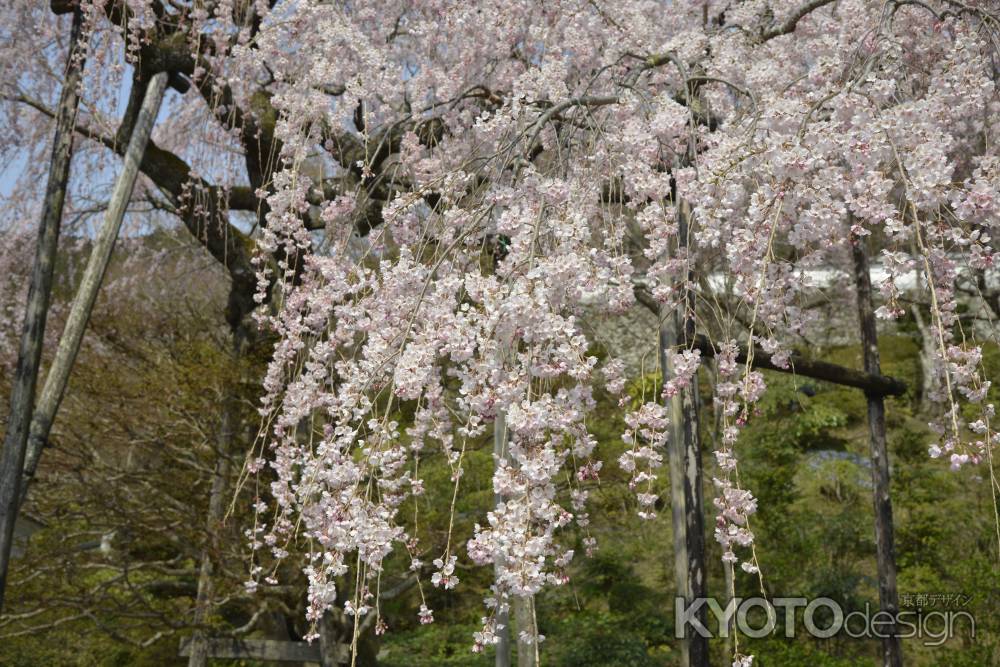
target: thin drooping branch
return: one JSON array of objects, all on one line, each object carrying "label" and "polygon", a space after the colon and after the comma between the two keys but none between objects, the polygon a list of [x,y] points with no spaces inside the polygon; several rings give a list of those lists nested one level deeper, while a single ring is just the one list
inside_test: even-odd
[{"label": "thin drooping branch", "polygon": [[557,117],[564,111],[572,107],[596,107],[616,104],[620,102],[619,96],[590,96],[570,99],[555,105],[548,109],[533,125],[533,133],[527,145],[529,154],[533,149],[539,134],[552,119]]},{"label": "thin drooping branch", "polygon": [[167,73],[159,73],[150,80],[126,150],[123,168],[115,182],[110,202],[75,297],[58,347],[32,418],[26,458],[23,465],[26,480],[25,487],[35,473],[42,448],[47,439],[60,404],[100,287],[103,281],[110,259],[137,177],[140,163],[159,110],[167,83]]},{"label": "thin drooping branch", "polygon": [[44,335],[50,299],[60,226],[69,177],[74,135],[73,131],[79,100],[79,89],[85,62],[83,57],[82,16],[78,10],[73,16],[67,71],[56,115],[56,126],[47,184],[17,363],[11,395],[11,406],[0,466],[0,609],[2,609],[21,489],[21,472],[24,464],[39,372]]}]

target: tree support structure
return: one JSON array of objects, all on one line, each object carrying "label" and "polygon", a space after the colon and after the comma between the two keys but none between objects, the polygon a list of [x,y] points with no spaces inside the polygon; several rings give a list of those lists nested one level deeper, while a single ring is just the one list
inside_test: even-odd
[{"label": "tree support structure", "polygon": [[73,14],[70,48],[65,79],[55,117],[55,133],[33,267],[29,285],[26,310],[11,395],[9,417],[0,460],[0,611],[2,609],[21,491],[21,479],[35,398],[63,209],[68,185],[73,146],[75,119],[79,102],[79,90],[85,64],[82,13],[77,9]]}]

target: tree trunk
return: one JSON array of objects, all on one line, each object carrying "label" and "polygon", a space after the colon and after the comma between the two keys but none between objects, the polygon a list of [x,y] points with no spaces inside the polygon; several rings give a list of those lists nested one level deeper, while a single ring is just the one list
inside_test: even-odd
[{"label": "tree trunk", "polygon": [[167,73],[157,73],[150,79],[128,143],[122,171],[116,179],[109,204],[86,266],[54,358],[32,418],[27,455],[24,465],[25,489],[35,474],[40,456],[47,439],[60,404],[100,287],[103,281],[110,259],[134,186],[140,164],[157,117],[167,83]]},{"label": "tree trunk", "polygon": [[[205,667],[208,658],[207,647],[208,638],[204,633],[204,627],[208,621],[214,590],[215,559],[220,555],[222,543],[222,531],[232,458],[237,446],[236,428],[240,422],[238,384],[224,389],[225,394],[222,398],[216,457],[206,517],[206,538],[200,557],[200,568],[193,620],[195,630],[192,637],[190,654],[188,663],[189,667]],[[242,323],[241,317],[231,329],[232,349],[232,360],[236,367],[240,384],[244,378],[242,364],[247,347],[251,344]],[[230,290],[240,289],[235,285],[231,285]]]},{"label": "tree trunk", "polygon": [[[872,464],[872,471],[880,605],[881,612],[887,612],[892,621],[882,625],[887,636],[882,641],[883,664],[887,667],[902,667],[902,652],[900,640],[896,633],[895,619],[899,611],[894,551],[893,525],[889,481],[889,469],[886,442],[886,432],[884,399],[882,395],[866,392],[868,415],[870,453]],[[852,243],[861,339],[865,371],[878,376],[881,372],[869,266],[867,255],[862,239],[855,239]]]},{"label": "tree trunk", "polygon": [[69,55],[65,79],[56,115],[56,127],[32,273],[30,281],[25,316],[11,395],[10,410],[0,466],[0,608],[2,610],[13,539],[13,535],[21,491],[21,474],[25,459],[27,442],[38,379],[45,328],[49,305],[62,213],[66,195],[72,155],[75,118],[79,101],[78,91],[85,65],[82,34],[82,13],[78,10],[73,13]]}]

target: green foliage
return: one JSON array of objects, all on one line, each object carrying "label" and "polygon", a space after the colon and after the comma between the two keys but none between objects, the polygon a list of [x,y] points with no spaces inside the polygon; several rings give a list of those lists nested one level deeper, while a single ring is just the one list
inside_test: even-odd
[{"label": "green foliage", "polygon": [[[738,446],[742,484],[759,496],[761,509],[753,521],[765,582],[773,595],[824,596],[838,600],[848,610],[862,609],[866,603],[877,609],[878,599],[865,400],[861,391],[811,382],[810,396],[798,391],[806,382],[768,373],[769,390],[757,414],[745,430]],[[973,597],[966,610],[977,618],[976,641],[956,637],[934,649],[919,639],[903,640],[910,665],[994,664],[1000,627],[991,609],[997,609],[998,592],[996,531],[985,470],[950,471],[945,463],[928,458],[927,446],[934,439],[919,411],[914,390],[921,382],[918,347],[910,338],[884,337],[881,346],[883,372],[904,380],[910,388],[906,396],[886,401],[899,589],[901,595],[962,593]],[[836,637],[824,642],[809,640],[748,640],[746,651],[757,654],[757,665],[834,665],[877,664],[877,643]],[[829,350],[826,359],[859,368],[857,347]],[[753,591],[758,579],[737,572],[737,590]],[[984,354],[989,363],[1000,362],[996,347],[989,346]],[[718,590],[722,582],[712,581],[711,590]],[[940,604],[925,611],[946,611]]]},{"label": "green foliage", "polygon": [[797,667],[807,665],[811,667],[876,667],[879,663],[878,659],[832,654],[816,642],[775,639],[753,642],[751,648],[746,649],[755,655],[754,665],[762,667],[776,667],[780,666]]},{"label": "green foliage", "polygon": [[667,664],[668,651],[659,656],[652,655],[641,627],[637,627],[636,621],[641,621],[637,613],[628,615],[581,613],[562,620],[555,635],[546,641],[563,640],[546,655],[551,664],[560,667],[659,667]]},{"label": "green foliage", "polygon": [[386,645],[379,661],[380,667],[485,667],[493,666],[493,656],[488,652],[478,655],[471,652],[471,635],[477,628],[470,624],[436,622],[432,625],[420,626],[416,629],[396,633]]}]

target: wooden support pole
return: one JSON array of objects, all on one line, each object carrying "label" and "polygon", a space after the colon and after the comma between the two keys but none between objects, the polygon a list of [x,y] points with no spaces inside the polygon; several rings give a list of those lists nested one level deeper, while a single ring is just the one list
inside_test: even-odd
[{"label": "wooden support pole", "polygon": [[[498,606],[496,617],[498,643],[496,644],[495,667],[511,667],[511,658],[512,654],[509,615],[509,610],[503,608],[497,595]],[[506,414],[502,411],[497,414],[494,424],[494,445],[493,450],[495,465],[506,456],[507,442]],[[498,506],[502,501],[501,495],[494,493],[494,507]],[[501,565],[498,558],[494,565],[495,574],[498,576]]]},{"label": "wooden support pole", "polygon": [[[870,442],[873,470],[881,609],[894,614],[898,610],[888,466],[885,443],[884,396],[902,396],[908,390],[904,382],[881,374],[877,348],[877,339],[871,300],[870,272],[866,256],[861,256],[862,265],[856,266],[855,274],[859,283],[859,311],[862,317],[862,332],[865,348],[865,370],[861,371],[830,363],[806,358],[796,353],[790,354],[788,366],[778,366],[769,354],[755,348],[751,362],[753,368],[793,374],[864,390],[868,399]],[[687,509],[687,495],[700,507],[701,501],[686,490],[700,489],[700,479],[697,485],[690,484],[694,475],[700,475],[700,465],[695,470],[686,464],[678,448],[670,447],[668,453],[671,478],[676,580],[679,593],[689,600],[687,582],[693,578],[688,563],[698,561],[689,556],[691,546],[688,541],[688,517],[695,519]],[[674,313],[660,313],[659,304],[644,290],[636,288],[637,300],[660,317],[660,344],[661,366],[669,372],[666,351],[683,345],[677,332],[683,328],[672,320]],[[721,345],[712,343],[706,336],[693,334],[693,319],[684,328],[689,346],[699,350],[705,358],[712,358]],[[884,657],[886,667],[900,667],[902,663],[898,636],[885,639]],[[681,645],[681,665],[695,665],[688,643]],[[741,345],[737,352],[736,362],[746,363],[749,349]],[[677,442],[689,437],[682,428],[672,432],[672,441]],[[693,400],[687,410],[692,411],[693,423],[697,425],[697,403]],[[672,406],[671,421],[678,423]],[[695,452],[700,445],[691,442]],[[683,415],[685,408],[682,400],[680,410]],[[696,427],[690,436],[697,438]],[[855,263],[859,259],[855,248]]]},{"label": "wooden support pole", "polygon": [[[521,633],[525,632],[528,636],[537,638],[537,630],[534,626],[534,615],[533,598],[529,596],[509,596],[509,610],[498,610],[496,619],[497,627],[496,632],[499,640],[496,646],[495,667],[511,667],[515,645],[518,667],[536,667],[537,642],[529,643],[521,639]],[[501,459],[507,458],[509,437],[505,412],[502,410],[497,413],[494,423],[494,463],[497,467]],[[517,626],[518,636],[512,638],[510,623],[511,611]],[[494,565],[497,576],[502,565],[498,555]],[[494,506],[498,507],[503,500],[499,494],[494,495]],[[502,348],[500,353],[503,361],[508,356],[509,350]],[[498,604],[502,601],[497,595]]]},{"label": "wooden support pole", "polygon": [[[688,587],[688,565],[687,532],[685,516],[685,508],[683,446],[683,425],[676,424],[676,415],[682,415],[682,406],[674,406],[678,401],[670,400],[670,410],[671,428],[667,451],[671,498],[671,522],[673,539],[674,575],[677,596],[685,598],[685,608],[691,604],[691,596]],[[664,378],[669,374],[668,351],[677,346],[676,319],[671,314],[664,317],[660,324],[659,338],[661,367]],[[689,639],[685,637],[680,644],[680,659],[678,664],[684,667],[690,665],[690,656]],[[703,617],[697,620],[704,624]]]},{"label": "wooden support pole", "polygon": [[0,464],[0,609],[2,609],[21,492],[21,476],[26,456],[27,444],[38,379],[63,209],[68,185],[73,146],[74,126],[79,100],[79,89],[85,64],[82,33],[83,15],[77,8],[73,13],[69,53],[65,79],[56,114],[56,126],[32,272],[29,285],[26,309],[10,400],[10,411]]},{"label": "wooden support pole", "polygon": [[[497,628],[499,641],[496,646],[495,667],[510,667],[512,663],[512,648],[516,645],[517,667],[534,667],[537,663],[537,642],[529,642],[521,639],[522,631],[528,637],[537,637],[537,630],[534,626],[533,598],[529,596],[510,596],[510,610],[497,613],[497,625],[503,624],[503,628]],[[494,425],[494,448],[495,462],[499,463],[500,459],[507,456],[507,448],[508,436],[505,413],[501,411],[496,417]],[[511,638],[510,620],[512,610],[518,634],[516,638]],[[503,501],[499,495],[495,495],[495,507]],[[498,560],[494,566],[497,571],[501,565]]]},{"label": "wooden support pole", "polygon": [[330,608],[323,616],[319,624],[319,642],[320,656],[318,661],[321,667],[337,667],[342,664],[351,664],[351,655],[352,637],[354,630],[354,618],[345,624],[345,615],[342,609],[336,608]]},{"label": "wooden support pole", "polygon": [[[868,414],[869,440],[872,471],[880,608],[889,621],[879,625],[885,635],[882,640],[883,666],[888,667],[902,667],[902,650],[895,623],[899,609],[898,600],[888,457],[887,451],[884,394],[866,390]],[[862,239],[853,239],[852,244],[861,340],[865,372],[880,377],[880,361],[868,258]]]},{"label": "wooden support pole", "polygon": [[[686,608],[690,608],[694,600],[707,597],[702,481],[702,470],[697,385],[696,376],[688,387],[668,399],[671,429],[668,450],[671,490],[672,524],[674,536],[674,567],[677,595],[684,598]],[[662,312],[659,336],[659,355],[664,382],[674,374],[668,351],[690,347],[695,343],[694,293],[687,289],[682,312]],[[709,664],[708,639],[688,626],[681,643],[681,664],[685,667],[704,667]],[[681,249],[686,250],[690,209],[682,200],[678,206],[678,237]],[[704,627],[708,616],[703,605],[694,615]]]},{"label": "wooden support pole", "polygon": [[41,452],[47,439],[67,385],[91,313],[106,272],[132,193],[142,159],[160,108],[167,82],[167,74],[162,72],[151,76],[125,152],[122,170],[116,179],[102,225],[96,237],[54,357],[32,417],[24,468],[26,485],[35,473]]},{"label": "wooden support pole", "polygon": [[[535,626],[534,611],[534,596],[514,596],[512,604],[518,635],[516,643],[517,647],[517,667],[535,667],[538,663],[538,632]],[[530,639],[530,641],[523,641],[522,633]]]}]

